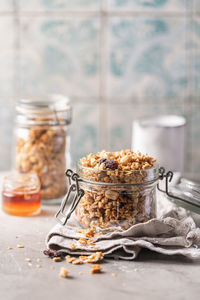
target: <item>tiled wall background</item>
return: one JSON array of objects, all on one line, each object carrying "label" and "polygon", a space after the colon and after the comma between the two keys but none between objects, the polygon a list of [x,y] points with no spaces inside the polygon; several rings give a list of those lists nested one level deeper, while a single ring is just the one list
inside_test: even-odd
[{"label": "tiled wall background", "polygon": [[131,124],[132,120],[139,117],[155,115],[161,113],[175,113],[185,115],[188,121],[187,134],[187,147],[186,170],[192,172],[200,172],[200,0],[63,0],[0,0],[0,136],[1,140],[0,153],[0,170],[10,168],[11,138],[13,123],[14,100],[18,97],[26,95],[35,95],[56,92],[68,95],[71,99],[74,110],[71,142],[73,162],[81,156],[89,152],[96,151],[103,148],[113,150],[130,147],[131,143]]}]

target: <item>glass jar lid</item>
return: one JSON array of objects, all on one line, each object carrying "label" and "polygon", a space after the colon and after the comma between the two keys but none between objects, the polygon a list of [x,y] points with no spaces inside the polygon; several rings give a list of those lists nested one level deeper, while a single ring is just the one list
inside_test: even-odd
[{"label": "glass jar lid", "polygon": [[184,178],[181,178],[180,182],[177,184],[173,186],[169,187],[169,190],[168,199],[179,206],[196,213],[200,214],[200,182]]},{"label": "glass jar lid", "polygon": [[40,182],[38,177],[36,173],[25,173],[27,174],[20,173],[16,171],[13,171],[4,177],[3,186],[3,192],[6,193],[13,193],[17,194],[30,193],[39,192],[40,188]]},{"label": "glass jar lid", "polygon": [[18,114],[16,119],[17,123],[23,124],[34,125],[67,125],[71,123],[72,113],[72,109],[70,104],[70,100],[66,97],[58,94],[52,94],[54,95],[37,98],[22,99],[18,100],[16,106],[16,110]]}]

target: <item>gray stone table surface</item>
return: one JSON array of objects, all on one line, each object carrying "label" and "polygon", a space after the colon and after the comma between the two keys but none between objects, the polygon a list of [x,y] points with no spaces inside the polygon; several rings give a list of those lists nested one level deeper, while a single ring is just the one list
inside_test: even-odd
[{"label": "gray stone table surface", "polygon": [[[0,300],[35,300],[54,299],[58,300],[65,299],[99,300],[122,299],[157,299],[161,300],[170,299],[180,300],[189,299],[191,300],[200,298],[200,260],[196,261],[189,260],[182,257],[167,257],[147,251],[142,251],[137,260],[131,262],[107,259],[102,263],[103,273],[90,275],[91,264],[75,265],[67,264],[65,261],[56,263],[42,254],[45,247],[45,238],[48,232],[55,223],[54,215],[58,207],[54,206],[43,206],[40,215],[32,217],[15,217],[7,215],[0,210]],[[59,277],[59,270],[61,266],[67,267],[70,272],[68,278],[64,279]],[[17,244],[23,244],[25,247],[21,249],[17,248]],[[31,263],[26,262],[24,258],[31,258]],[[41,269],[35,266],[40,263]],[[7,249],[12,246],[12,250]],[[51,270],[51,266],[56,267]],[[113,272],[117,276],[112,276]]]}]

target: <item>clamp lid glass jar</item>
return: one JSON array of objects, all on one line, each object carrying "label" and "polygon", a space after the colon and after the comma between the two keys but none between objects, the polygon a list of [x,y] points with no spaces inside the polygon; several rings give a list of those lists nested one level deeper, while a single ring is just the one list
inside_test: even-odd
[{"label": "clamp lid glass jar", "polygon": [[166,177],[166,187],[165,191],[161,190],[162,192],[166,193],[167,197],[169,200],[177,205],[197,214],[200,214],[200,183],[197,181],[189,180],[191,179],[181,178],[180,181],[176,184],[169,187],[168,188],[168,183],[170,176],[165,175]]},{"label": "clamp lid glass jar", "polygon": [[69,167],[69,142],[68,126],[71,122],[71,107],[69,103],[69,99],[60,95],[53,95],[38,99],[23,99],[18,101],[16,108],[17,113],[16,118],[16,127],[15,132],[16,144],[15,159],[14,161],[16,169],[21,173],[34,172],[38,175],[41,185],[42,200],[54,200],[59,198],[66,193],[66,180],[65,176],[66,164],[67,163]]},{"label": "clamp lid glass jar", "polygon": [[[73,174],[69,169],[66,175],[76,183],[71,185],[72,191],[76,190],[77,194],[67,215],[64,212],[66,201],[69,195],[64,200],[58,213],[57,217],[63,225],[76,207],[76,216],[81,226],[86,228],[91,227],[102,230],[107,229],[112,230],[117,228],[126,229],[137,223],[145,222],[155,217],[156,211],[156,196],[155,192],[157,182],[159,178],[159,168],[154,159],[148,156],[136,155],[132,150],[124,150],[120,152],[104,153],[99,153],[93,157],[88,156],[86,160],[94,161],[93,168],[90,163],[87,165],[83,159],[77,164],[77,174]],[[109,159],[104,157],[109,155]]]}]

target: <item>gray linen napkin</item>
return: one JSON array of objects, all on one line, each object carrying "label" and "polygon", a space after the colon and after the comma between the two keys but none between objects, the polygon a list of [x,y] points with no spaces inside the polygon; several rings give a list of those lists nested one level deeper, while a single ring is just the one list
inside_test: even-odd
[{"label": "gray linen napkin", "polygon": [[[158,218],[149,221],[145,223],[138,224],[131,227],[125,231],[120,230],[103,234],[94,239],[95,244],[98,248],[98,250],[93,249],[80,244],[78,241],[81,237],[85,238],[84,234],[76,232],[80,227],[76,219],[74,213],[65,226],[58,224],[49,232],[46,240],[47,248],[53,250],[58,250],[70,255],[89,255],[97,251],[101,251],[105,257],[111,257],[129,260],[135,259],[142,248],[146,248],[152,251],[168,255],[183,255],[190,258],[200,258],[200,249],[198,245],[200,246],[200,228],[197,228],[194,221],[185,209],[179,208],[175,206],[170,206],[159,192],[158,199],[159,197],[158,205],[165,203],[172,210],[163,209],[163,215]],[[71,250],[71,244],[75,244],[76,248]]]},{"label": "gray linen napkin", "polygon": [[[105,257],[117,257],[123,259],[130,260],[135,259],[142,248],[146,248],[159,253],[170,255],[180,254],[192,258],[196,258],[200,257],[200,249],[196,246],[200,244],[200,229],[196,227],[195,223],[191,217],[186,217],[179,219],[179,216],[176,211],[171,211],[168,216],[161,219],[153,219],[145,223],[135,225],[125,231],[117,231],[101,235],[95,238],[94,241],[99,250],[90,249],[92,248],[79,244],[78,239],[85,236],[81,233],[77,233],[78,225],[74,215],[71,218],[65,226],[58,224],[50,231],[47,237],[47,248],[53,250],[58,250],[70,255],[89,255],[97,251],[102,251]],[[71,250],[71,244],[75,244],[76,248]]]}]

